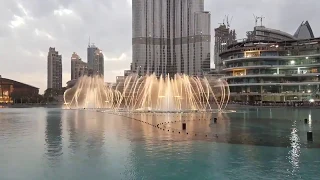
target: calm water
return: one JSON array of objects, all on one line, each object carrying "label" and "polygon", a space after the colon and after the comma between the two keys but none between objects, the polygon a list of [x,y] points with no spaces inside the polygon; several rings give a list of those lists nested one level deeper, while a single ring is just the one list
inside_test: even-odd
[{"label": "calm water", "polygon": [[[0,180],[7,180],[11,179],[36,180],[77,179],[75,180],[94,179],[139,179],[155,180],[160,179],[189,179],[193,180],[214,179],[318,179],[320,175],[320,110],[275,108],[276,109],[264,108],[237,109],[237,113],[221,114],[213,114],[219,119],[216,124],[211,124],[212,114],[186,114],[182,115],[148,114],[121,114],[117,115],[87,110],[69,110],[37,108],[29,109],[0,109]],[[307,143],[306,131],[313,131],[314,141]],[[187,130],[181,130],[181,124],[183,120],[187,125]],[[311,120],[309,124],[304,124],[305,117]]]}]

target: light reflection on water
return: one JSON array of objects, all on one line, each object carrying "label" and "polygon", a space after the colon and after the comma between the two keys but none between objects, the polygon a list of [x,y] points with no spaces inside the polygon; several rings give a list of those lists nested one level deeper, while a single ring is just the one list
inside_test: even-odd
[{"label": "light reflection on water", "polygon": [[291,135],[290,136],[291,146],[291,150],[290,150],[288,155],[289,155],[288,159],[292,166],[292,172],[291,170],[292,175],[296,175],[296,174],[299,169],[299,165],[300,149],[300,139],[297,133],[298,133],[298,129],[296,127],[296,121],[294,121],[292,127]]},{"label": "light reflection on water", "polygon": [[[265,177],[272,179],[294,179],[298,178],[311,179],[320,175],[318,168],[320,164],[320,140],[315,137],[320,132],[319,122],[317,118],[320,114],[318,110],[296,109],[285,109],[251,108],[239,109],[236,113],[220,114],[209,114],[205,113],[197,114],[125,114],[121,116],[93,111],[79,110],[68,110],[37,108],[31,109],[0,109],[0,179],[106,179],[166,179],[170,178],[177,179],[231,179],[235,177],[246,179]],[[314,142],[310,143],[306,142],[306,134],[311,128],[314,133]],[[187,130],[183,131],[180,126],[185,119],[187,124]],[[170,122],[161,126],[165,131],[153,126],[163,122]],[[213,117],[219,118],[217,124],[210,121]],[[304,124],[305,117],[309,119],[309,125]],[[136,120],[147,122],[150,124],[142,123]]]}]

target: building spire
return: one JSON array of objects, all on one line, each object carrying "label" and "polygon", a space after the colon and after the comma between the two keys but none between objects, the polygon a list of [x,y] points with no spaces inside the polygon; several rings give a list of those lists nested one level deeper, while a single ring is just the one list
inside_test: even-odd
[{"label": "building spire", "polygon": [[90,47],[90,37],[89,35],[88,47]]}]

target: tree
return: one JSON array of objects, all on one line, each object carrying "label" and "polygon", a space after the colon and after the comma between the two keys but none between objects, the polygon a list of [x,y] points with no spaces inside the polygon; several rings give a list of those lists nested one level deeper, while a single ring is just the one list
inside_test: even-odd
[{"label": "tree", "polygon": [[55,97],[59,95],[63,95],[65,91],[65,90],[68,88],[64,87],[61,89],[48,88],[47,91],[46,89],[44,93],[44,97],[48,98],[49,97]]},{"label": "tree", "polygon": [[49,88],[45,90],[44,97],[49,98],[50,97],[54,97],[58,95],[58,90],[51,88]]},{"label": "tree", "polygon": [[11,96],[11,100],[12,99],[14,103],[22,103],[22,95],[16,91],[13,91],[10,96]]},{"label": "tree", "polygon": [[14,90],[11,94],[11,99],[12,99],[14,103],[35,103],[39,102],[39,98],[42,99],[41,97],[42,97],[41,95],[32,93],[33,92],[23,91],[18,91]]}]

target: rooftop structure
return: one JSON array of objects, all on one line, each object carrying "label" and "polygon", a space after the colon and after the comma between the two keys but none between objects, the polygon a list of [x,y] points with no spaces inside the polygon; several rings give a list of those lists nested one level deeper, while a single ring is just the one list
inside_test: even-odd
[{"label": "rooftop structure", "polygon": [[299,27],[298,28],[294,35],[295,38],[300,39],[309,39],[314,38],[314,35],[311,27],[308,21],[303,21]]},{"label": "rooftop structure", "polygon": [[251,41],[254,40],[262,40],[279,41],[292,40],[296,39],[295,37],[290,34],[279,30],[268,28],[267,28],[264,26],[255,26],[253,31],[248,31],[247,34],[247,40]]}]

